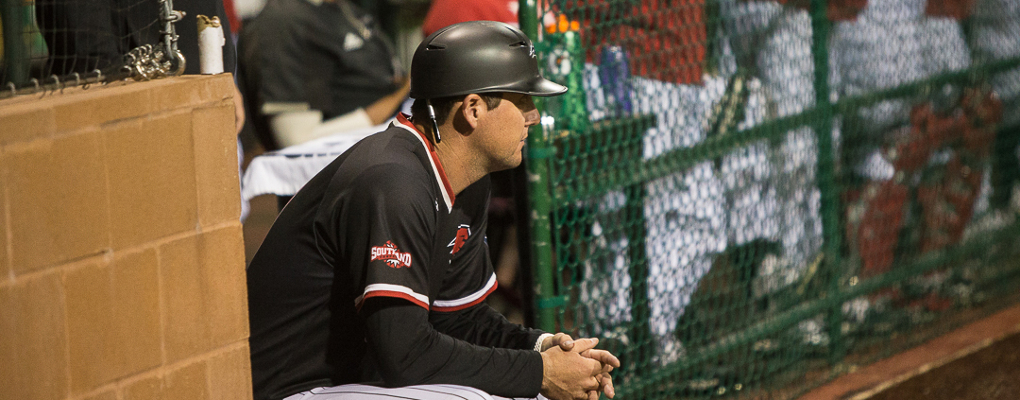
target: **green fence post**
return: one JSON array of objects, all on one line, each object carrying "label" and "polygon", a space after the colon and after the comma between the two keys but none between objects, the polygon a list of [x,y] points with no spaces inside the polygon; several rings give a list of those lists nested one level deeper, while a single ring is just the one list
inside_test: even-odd
[{"label": "green fence post", "polygon": [[[815,72],[814,76],[815,102],[821,118],[813,123],[816,131],[818,150],[818,167],[817,176],[821,197],[822,216],[826,275],[829,280],[828,291],[828,299],[839,299],[842,259],[841,255],[842,247],[840,227],[840,199],[832,134],[833,128],[833,105],[830,100],[828,42],[830,23],[827,16],[827,0],[811,0],[813,45],[812,50]],[[827,316],[830,345],[829,363],[836,364],[844,358],[846,347],[841,331],[842,319],[841,302],[833,300]]]},{"label": "green fence post", "polygon": [[[531,213],[530,216],[532,268],[535,285],[537,327],[550,332],[556,332],[556,309],[549,301],[556,296],[555,290],[551,224],[552,200],[549,179],[549,158],[555,149],[550,147],[540,124],[532,127],[528,139],[528,151],[527,164],[528,186]],[[519,7],[519,20],[522,31],[534,41],[538,41],[538,28],[536,0],[521,0]],[[536,100],[536,106],[542,111],[544,103]]]},{"label": "green fence post", "polygon": [[646,227],[644,213],[644,206],[646,195],[644,182],[625,188],[626,202],[625,220],[631,225],[626,228],[629,268],[628,272],[631,278],[630,296],[631,306],[631,327],[630,334],[633,347],[632,354],[636,354],[633,373],[639,376],[646,370],[653,355],[654,344],[650,330],[649,322],[650,312],[648,290],[648,261],[646,251]]},{"label": "green fence post", "polygon": [[25,43],[23,20],[24,9],[23,0],[0,0],[0,16],[2,16],[3,32],[3,55],[5,78],[6,82],[0,82],[0,85],[5,85],[9,82],[22,85],[28,81],[28,54]]}]

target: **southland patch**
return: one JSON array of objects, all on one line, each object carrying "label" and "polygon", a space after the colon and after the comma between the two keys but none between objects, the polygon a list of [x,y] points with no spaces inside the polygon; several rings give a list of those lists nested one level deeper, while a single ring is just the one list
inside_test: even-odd
[{"label": "southland patch", "polygon": [[400,251],[392,241],[388,241],[382,246],[375,246],[371,248],[371,257],[370,261],[382,260],[389,266],[392,268],[411,267],[412,263],[412,259],[410,253]]}]

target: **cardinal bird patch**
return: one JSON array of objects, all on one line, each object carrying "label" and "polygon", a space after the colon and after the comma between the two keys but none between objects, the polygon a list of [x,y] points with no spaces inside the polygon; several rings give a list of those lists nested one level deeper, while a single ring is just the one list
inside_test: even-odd
[{"label": "cardinal bird patch", "polygon": [[471,233],[469,225],[465,224],[458,225],[458,229],[455,236],[455,237],[449,244],[447,247],[452,247],[450,255],[454,255],[459,252],[468,239]]},{"label": "cardinal bird patch", "polygon": [[371,257],[370,261],[383,260],[390,268],[398,268],[405,267],[410,268],[412,264],[412,259],[410,253],[400,251],[392,241],[388,241],[382,246],[375,246],[371,248]]}]

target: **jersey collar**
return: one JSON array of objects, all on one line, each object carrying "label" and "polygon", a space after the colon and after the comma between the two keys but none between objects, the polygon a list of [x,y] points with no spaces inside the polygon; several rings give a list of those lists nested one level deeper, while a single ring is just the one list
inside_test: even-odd
[{"label": "jersey collar", "polygon": [[448,211],[451,212],[455,197],[444,169],[435,150],[434,146],[422,132],[418,131],[416,127],[410,122],[407,115],[403,113],[399,113],[393,125],[409,131],[419,140],[429,154],[429,160]]}]

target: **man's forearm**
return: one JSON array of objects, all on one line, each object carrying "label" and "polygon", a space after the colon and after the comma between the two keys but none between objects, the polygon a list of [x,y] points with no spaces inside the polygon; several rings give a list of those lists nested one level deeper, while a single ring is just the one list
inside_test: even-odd
[{"label": "man's forearm", "polygon": [[281,147],[287,147],[299,144],[322,137],[346,131],[370,127],[374,125],[364,110],[360,108],[326,121],[322,121],[322,112],[317,110],[308,110],[283,112],[273,115],[270,120],[270,125],[274,133],[274,138]]},{"label": "man's forearm", "polygon": [[438,331],[476,345],[525,350],[534,348],[536,341],[543,331],[526,328],[508,321],[500,314],[484,303],[466,309],[453,312],[432,313],[429,319],[434,328]]},{"label": "man's forearm", "polygon": [[405,81],[397,90],[381,98],[368,106],[364,107],[365,112],[374,125],[381,124],[394,115],[407,97],[409,92],[409,81]]},{"label": "man's forearm", "polygon": [[381,375],[388,386],[403,386],[419,384],[456,384],[474,387],[495,395],[510,397],[533,397],[538,394],[542,383],[542,359],[539,353],[532,351],[478,346],[439,332],[433,328],[428,319],[428,311],[420,307],[398,299],[372,298],[362,311],[366,316],[367,335]]}]

